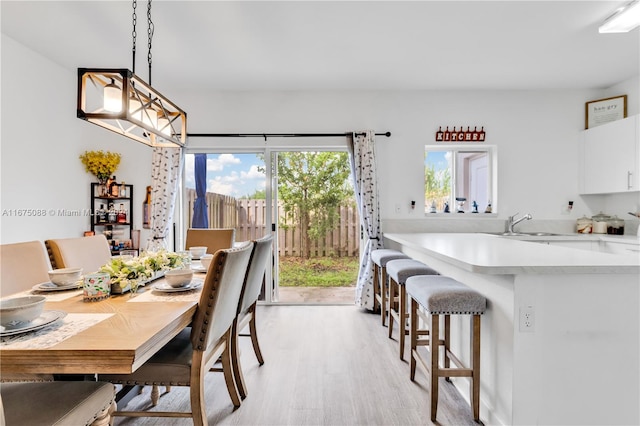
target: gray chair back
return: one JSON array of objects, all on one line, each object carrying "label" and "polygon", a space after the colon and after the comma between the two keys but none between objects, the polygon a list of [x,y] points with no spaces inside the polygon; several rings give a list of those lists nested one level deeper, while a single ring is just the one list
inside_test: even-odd
[{"label": "gray chair back", "polygon": [[198,305],[192,324],[191,341],[194,350],[205,351],[217,342],[230,329],[236,316],[242,290],[253,246],[252,242],[238,248],[219,250],[214,255],[211,266],[207,274]]},{"label": "gray chair back", "polygon": [[248,270],[239,313],[244,313],[256,302],[260,294],[263,281],[267,267],[271,258],[272,241],[274,237],[270,234],[255,241],[252,255]]}]

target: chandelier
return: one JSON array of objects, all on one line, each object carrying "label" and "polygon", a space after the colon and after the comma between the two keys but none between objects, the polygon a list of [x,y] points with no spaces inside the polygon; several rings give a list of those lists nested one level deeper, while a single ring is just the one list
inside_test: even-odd
[{"label": "chandelier", "polygon": [[90,122],[144,144],[155,147],[184,147],[186,139],[186,113],[151,86],[151,49],[153,33],[153,23],[151,19],[151,0],[147,2],[149,83],[147,83],[135,74],[136,30],[136,0],[133,0],[133,46],[132,50],[133,62],[133,71],[119,68],[78,68],[78,84],[77,117]]}]

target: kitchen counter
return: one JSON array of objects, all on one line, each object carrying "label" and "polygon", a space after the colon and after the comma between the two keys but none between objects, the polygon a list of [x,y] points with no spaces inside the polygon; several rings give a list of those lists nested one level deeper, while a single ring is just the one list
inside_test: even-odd
[{"label": "kitchen counter", "polygon": [[[582,241],[607,239],[607,237],[577,234],[568,236],[502,236],[486,234],[444,233],[431,233],[397,234],[384,234],[386,239],[402,245],[426,252],[430,255],[469,271],[487,274],[515,274],[592,273],[599,274],[640,273],[640,256],[622,256],[605,253],[529,243],[529,241],[560,241],[575,240]],[[610,238],[616,241],[626,240],[622,238]]]},{"label": "kitchen counter", "polygon": [[[608,235],[526,236],[526,241],[511,237],[476,233],[384,233],[385,248],[399,249],[413,258],[424,262],[442,274],[464,283],[487,297],[489,306],[482,320],[481,367],[481,420],[486,424],[640,424],[640,413],[636,405],[640,397],[640,255],[628,254],[621,255],[557,246],[554,242],[622,242],[636,245],[637,237]],[[452,317],[452,344],[454,353],[462,353],[463,362],[468,362],[468,321]],[[524,328],[519,313],[526,308],[534,313],[533,328]],[[463,378],[451,378],[462,394],[468,399],[468,381]]]}]

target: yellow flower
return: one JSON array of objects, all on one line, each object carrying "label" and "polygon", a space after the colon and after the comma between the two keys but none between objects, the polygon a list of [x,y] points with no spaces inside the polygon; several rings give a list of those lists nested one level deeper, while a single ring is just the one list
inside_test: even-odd
[{"label": "yellow flower", "polygon": [[101,182],[107,179],[117,170],[122,156],[118,153],[113,153],[109,151],[105,152],[101,150],[99,151],[86,151],[81,155],[79,156],[86,171],[95,175]]}]

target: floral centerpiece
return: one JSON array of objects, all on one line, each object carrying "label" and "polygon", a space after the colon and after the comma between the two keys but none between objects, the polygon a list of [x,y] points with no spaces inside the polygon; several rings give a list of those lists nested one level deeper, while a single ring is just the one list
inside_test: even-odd
[{"label": "floral centerpiece", "polygon": [[86,151],[81,155],[79,157],[87,172],[96,176],[100,183],[105,183],[110,176],[116,171],[120,163],[121,157],[120,153],[115,153],[108,151],[105,152],[101,150],[99,151]]},{"label": "floral centerpiece", "polygon": [[135,294],[140,284],[151,279],[159,272],[183,267],[185,264],[185,259],[179,254],[165,250],[154,252],[148,251],[137,257],[132,258],[123,256],[115,256],[106,264],[101,267],[99,272],[108,273],[112,284],[118,284],[123,291],[128,287],[133,295]]}]

